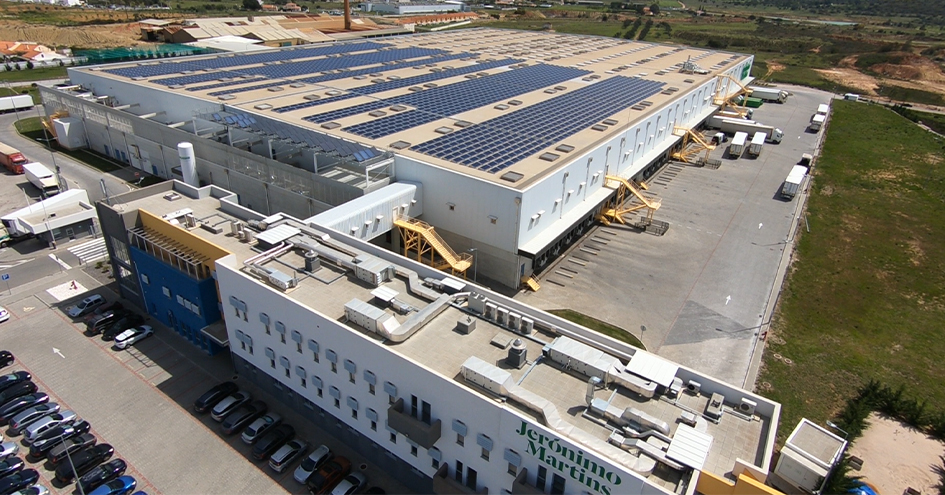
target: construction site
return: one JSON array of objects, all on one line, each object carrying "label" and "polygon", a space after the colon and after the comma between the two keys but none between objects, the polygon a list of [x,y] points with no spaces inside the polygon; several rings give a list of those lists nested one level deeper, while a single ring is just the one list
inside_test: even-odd
[{"label": "construction site", "polygon": [[[714,50],[555,33],[473,29],[295,47],[237,55],[227,54],[69,69],[70,85],[42,90],[47,109],[72,146],[85,146],[160,177],[181,179],[178,143],[191,143],[196,169],[195,184],[215,184],[237,193],[242,205],[267,214],[285,212],[301,218],[329,215],[334,228],[468,277],[472,275],[505,287],[540,286],[534,276],[598,222],[624,224],[647,231],[664,232],[668,226],[653,216],[661,201],[646,189],[646,182],[669,161],[701,162],[713,146],[691,130],[746,91],[753,56]],[[410,185],[412,190],[388,188],[394,184]]]}]

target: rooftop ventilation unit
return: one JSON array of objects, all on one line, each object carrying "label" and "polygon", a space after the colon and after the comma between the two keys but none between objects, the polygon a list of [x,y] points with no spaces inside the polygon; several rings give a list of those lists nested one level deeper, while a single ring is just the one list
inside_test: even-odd
[{"label": "rooftop ventilation unit", "polygon": [[272,270],[267,280],[273,285],[284,291],[297,286],[297,279],[278,270]]},{"label": "rooftop ventilation unit", "polygon": [[524,343],[521,339],[515,339],[509,349],[506,364],[511,367],[517,369],[521,369],[526,364],[527,358],[527,349]]}]

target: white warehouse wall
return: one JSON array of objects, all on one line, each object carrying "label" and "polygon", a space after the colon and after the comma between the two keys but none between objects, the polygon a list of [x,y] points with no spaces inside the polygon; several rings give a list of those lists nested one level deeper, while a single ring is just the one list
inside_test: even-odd
[{"label": "white warehouse wall", "polygon": [[[391,444],[385,424],[389,403],[383,384],[388,381],[396,386],[398,395],[409,405],[411,394],[432,404],[432,419],[442,421],[441,436],[434,446],[442,452],[442,462],[449,464],[451,476],[457,459],[478,472],[479,487],[488,487],[492,494],[511,487],[514,477],[507,473],[507,462],[503,459],[505,448],[511,448],[520,454],[529,473],[529,482],[534,484],[539,462],[538,453],[530,453],[527,439],[517,434],[524,419],[533,429],[558,439],[567,447],[584,451],[586,455],[620,476],[620,486],[609,493],[667,493],[649,485],[637,475],[573,444],[514,410],[501,405],[392,351],[378,341],[361,334],[240,272],[234,256],[216,260],[217,276],[232,353],[249,362],[302,397],[314,403],[347,425],[355,429],[429,477],[435,473],[429,454],[421,447],[416,458],[410,454],[410,446],[403,435],[398,434],[396,444]],[[286,343],[281,343],[279,332],[272,330],[268,336],[258,316],[262,311],[272,317],[272,327],[278,319],[286,326]],[[480,433],[488,436],[495,442],[488,461],[482,460],[475,436]],[[454,419],[462,421],[468,428],[464,446],[458,446],[452,424]],[[234,307],[228,303],[232,295],[248,304],[246,319],[236,316]],[[242,349],[236,335],[238,329],[253,339],[253,354]],[[587,492],[588,488],[577,480],[568,479],[566,493],[578,494]],[[363,374],[367,369],[377,376],[376,395],[370,395]],[[347,358],[357,365],[356,383],[352,385],[343,364]],[[332,373],[325,353],[329,348],[338,354],[338,373]],[[378,431],[371,431],[366,411],[370,407],[378,413]],[[316,363],[307,345],[310,338],[319,343],[321,361]],[[353,419],[347,403],[347,397],[355,397],[359,407],[358,419]],[[304,367],[309,378],[307,387],[303,388],[295,370],[296,365]],[[318,398],[311,378],[317,375],[324,383],[323,397]],[[328,390],[332,385],[341,391],[340,407],[336,408]],[[302,352],[298,352],[295,342],[288,336],[295,329],[302,335]],[[288,378],[280,361],[284,356],[292,363]],[[276,356],[274,368],[265,352],[266,348],[272,348]],[[604,490],[589,493],[608,495]],[[543,465],[555,472],[546,460]]]}]

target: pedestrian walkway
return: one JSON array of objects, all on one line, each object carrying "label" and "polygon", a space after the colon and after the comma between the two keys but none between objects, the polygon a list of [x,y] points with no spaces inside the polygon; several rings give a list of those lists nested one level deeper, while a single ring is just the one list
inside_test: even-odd
[{"label": "pedestrian walkway", "polygon": [[79,259],[82,264],[100,260],[105,258],[107,255],[107,251],[104,238],[99,238],[92,241],[68,248],[68,251]]}]

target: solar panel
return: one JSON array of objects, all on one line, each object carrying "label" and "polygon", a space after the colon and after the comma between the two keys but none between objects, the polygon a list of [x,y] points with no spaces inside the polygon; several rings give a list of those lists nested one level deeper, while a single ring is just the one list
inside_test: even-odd
[{"label": "solar panel", "polygon": [[617,76],[489,120],[434,139],[413,147],[415,151],[490,173],[496,173],[527,157],[591,126],[603,119],[630,107],[660,91],[664,83],[635,78]]}]

